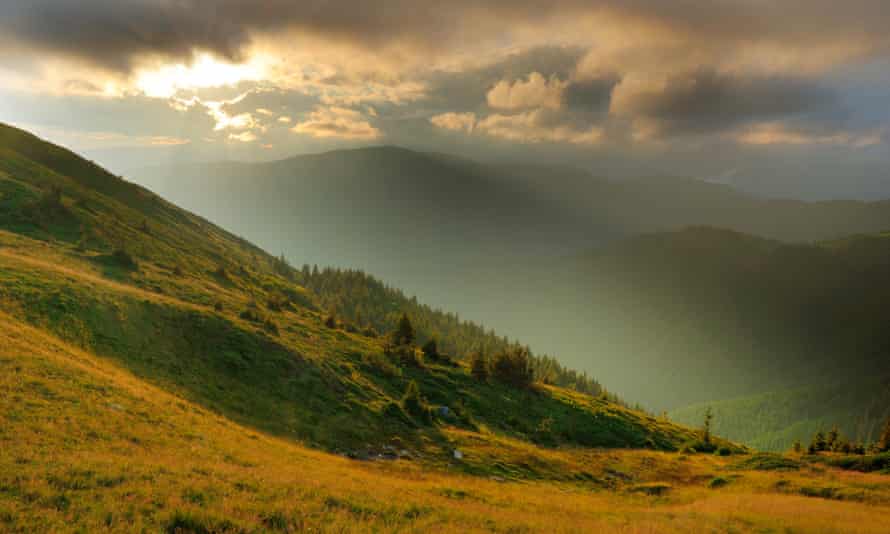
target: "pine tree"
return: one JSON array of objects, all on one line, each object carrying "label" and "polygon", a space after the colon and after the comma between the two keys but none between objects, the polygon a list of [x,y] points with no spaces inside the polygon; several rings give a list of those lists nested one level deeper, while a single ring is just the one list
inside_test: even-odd
[{"label": "pine tree", "polygon": [[792,447],[792,451],[796,454],[800,454],[802,451],[802,445],[800,441],[801,440],[795,440]]},{"label": "pine tree", "polygon": [[400,319],[396,330],[394,334],[394,340],[396,345],[411,345],[415,338],[415,332],[412,324],[406,313],[403,313]]},{"label": "pine tree", "polygon": [[438,346],[435,338],[431,338],[422,346],[422,350],[424,357],[431,360],[435,360],[439,358]]},{"label": "pine tree", "polygon": [[880,452],[890,452],[890,418],[888,418],[885,424],[881,434],[877,443],[877,447]]},{"label": "pine tree", "polygon": [[827,437],[826,444],[826,450],[831,451],[835,451],[839,444],[839,431],[836,425],[829,432]]},{"label": "pine tree", "polygon": [[503,382],[514,386],[522,388],[530,386],[534,381],[534,372],[529,351],[523,347],[514,347],[496,355],[492,365],[492,373],[494,377]]},{"label": "pine tree", "polygon": [[712,409],[709,405],[705,410],[704,419],[702,433],[703,434],[702,439],[705,444],[710,444],[711,440],[711,429],[713,418],[713,414]]},{"label": "pine tree", "polygon": [[473,377],[480,381],[484,382],[488,380],[489,374],[489,365],[487,359],[481,351],[474,351],[471,356],[471,373]]},{"label": "pine tree", "polygon": [[820,429],[815,435],[813,439],[812,447],[815,452],[820,452],[825,451],[827,446],[825,437],[823,432]]}]

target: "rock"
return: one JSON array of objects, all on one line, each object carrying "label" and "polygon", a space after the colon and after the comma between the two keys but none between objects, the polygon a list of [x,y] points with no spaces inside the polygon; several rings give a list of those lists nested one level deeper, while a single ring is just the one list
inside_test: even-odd
[{"label": "rock", "polygon": [[460,450],[456,449],[454,449],[453,454],[453,458],[457,460],[459,460],[463,459],[464,455],[463,454]]}]

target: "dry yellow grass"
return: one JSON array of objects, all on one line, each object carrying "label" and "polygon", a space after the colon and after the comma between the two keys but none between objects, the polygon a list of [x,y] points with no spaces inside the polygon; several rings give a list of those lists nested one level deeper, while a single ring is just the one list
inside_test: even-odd
[{"label": "dry yellow grass", "polygon": [[[890,477],[817,469],[781,473],[730,470],[734,459],[637,451],[546,450],[504,438],[474,441],[471,435],[454,430],[450,435],[467,453],[467,461],[488,461],[491,447],[524,461],[557,465],[567,473],[586,473],[584,480],[503,482],[450,473],[447,464],[432,468],[407,461],[361,463],[322,453],[242,427],[141,381],[107,361],[71,347],[41,331],[0,314],[0,532],[155,531],[175,525],[197,525],[221,531],[408,532],[674,532],[727,531],[886,532],[890,521]],[[846,501],[800,496],[797,487],[835,487]],[[729,484],[716,490],[707,487],[713,476],[725,477]]]}]

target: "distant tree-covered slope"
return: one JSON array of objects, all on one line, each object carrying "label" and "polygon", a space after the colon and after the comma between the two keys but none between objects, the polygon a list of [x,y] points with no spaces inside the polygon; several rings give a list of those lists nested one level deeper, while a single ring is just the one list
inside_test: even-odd
[{"label": "distant tree-covered slope", "polygon": [[717,433],[760,450],[788,451],[796,440],[806,446],[817,431],[827,432],[836,426],[845,438],[854,442],[871,443],[878,439],[881,430],[890,414],[890,377],[858,380],[846,383],[795,388],[743,398],[699,404],[670,412],[671,419],[684,424],[698,424],[709,407],[714,411],[714,428]]},{"label": "distant tree-covered slope", "polygon": [[[422,342],[433,339],[438,342],[440,350],[459,359],[468,360],[470,354],[477,351],[490,357],[518,345],[518,341],[511,341],[471,321],[461,320],[458,314],[445,312],[420,303],[416,298],[408,298],[399,290],[388,286],[371,276],[356,270],[341,270],[328,267],[321,270],[304,265],[300,273],[301,283],[317,295],[322,306],[336,316],[349,322],[360,329],[370,327],[381,333],[394,330],[402,314],[406,313],[410,316]],[[573,389],[592,395],[601,395],[606,393],[599,382],[585,373],[566,368],[553,357],[532,355],[537,378],[544,382]],[[615,395],[610,395],[613,400],[620,402]]]}]

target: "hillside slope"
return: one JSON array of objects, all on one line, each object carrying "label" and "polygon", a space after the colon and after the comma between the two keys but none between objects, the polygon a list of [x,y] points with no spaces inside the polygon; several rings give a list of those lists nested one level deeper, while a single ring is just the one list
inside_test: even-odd
[{"label": "hillside slope", "polygon": [[[496,436],[566,445],[675,448],[694,437],[692,431],[622,407],[604,398],[592,398],[555,387],[515,388],[496,381],[481,382],[471,377],[466,366],[445,360],[410,366],[384,354],[385,339],[351,329],[327,327],[315,296],[295,282],[300,273],[242,240],[163,201],[155,195],[83,163],[72,154],[11,129],[5,129],[0,184],[0,305],[12,316],[121,365],[143,379],[239,422],[325,448],[362,455],[379,450],[396,440],[436,461],[449,457],[451,446],[446,429],[458,429],[484,441]],[[406,412],[401,400],[412,380],[419,385],[424,404],[448,407],[447,414],[430,418]],[[80,169],[101,173],[87,177]],[[75,168],[77,177],[61,174]]]},{"label": "hillside slope", "polygon": [[[739,459],[710,456],[688,457],[648,451],[547,450],[503,437],[495,443],[501,458],[535,470],[537,479],[516,483],[509,479],[461,476],[462,461],[431,470],[413,462],[358,462],[312,450],[235,423],[142,380],[107,359],[97,357],[0,312],[0,531],[34,533],[161,531],[170,533],[329,532],[625,532],[630,529],[680,533],[703,528],[719,531],[760,532],[781,527],[807,530],[838,529],[855,523],[861,533],[881,532],[889,520],[890,486],[881,475],[829,471],[833,490],[844,501],[807,497],[825,484],[825,469],[774,472],[740,469]],[[469,463],[488,457],[491,444],[474,438],[460,442]],[[731,481],[723,488],[707,489],[712,480]]]}]

